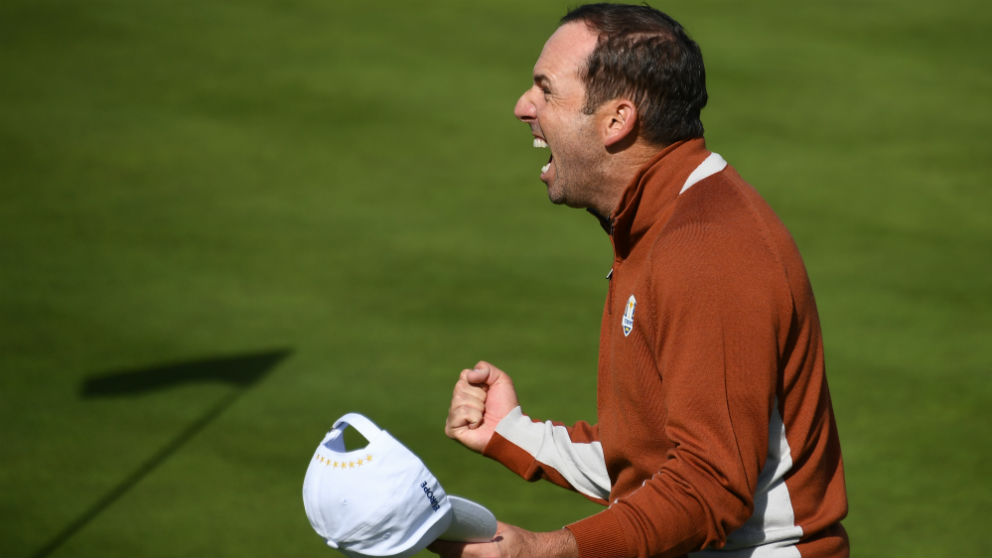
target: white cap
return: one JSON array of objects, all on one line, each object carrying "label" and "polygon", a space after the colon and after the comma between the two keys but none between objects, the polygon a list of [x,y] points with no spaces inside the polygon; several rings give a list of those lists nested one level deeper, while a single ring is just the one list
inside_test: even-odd
[{"label": "white cap", "polygon": [[[496,532],[496,518],[484,506],[463,498],[447,495],[438,481],[418,457],[388,433],[360,414],[350,412],[337,420],[317,448],[307,470],[303,486],[304,506],[312,527],[331,546],[352,557],[386,557],[403,558],[417,553],[437,539],[470,542],[490,541]],[[347,452],[342,434],[349,424],[370,442],[365,448]]]}]

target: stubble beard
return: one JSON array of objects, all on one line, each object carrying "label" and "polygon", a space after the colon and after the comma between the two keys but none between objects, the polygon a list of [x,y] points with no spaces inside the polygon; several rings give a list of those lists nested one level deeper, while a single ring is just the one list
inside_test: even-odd
[{"label": "stubble beard", "polygon": [[566,157],[556,156],[553,163],[555,167],[555,175],[547,190],[549,200],[554,204],[577,208],[589,208],[593,205],[595,192],[601,187],[600,180],[600,161],[587,149],[577,148],[570,150]]}]

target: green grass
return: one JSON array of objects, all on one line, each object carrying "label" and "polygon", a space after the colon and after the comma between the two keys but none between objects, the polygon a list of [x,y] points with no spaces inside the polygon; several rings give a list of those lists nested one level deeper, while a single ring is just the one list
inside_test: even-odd
[{"label": "green grass", "polygon": [[[564,420],[594,419],[597,328],[611,255],[608,240],[585,213],[550,206],[537,176],[542,159],[510,112],[564,4],[433,2],[68,2],[11,0],[0,4],[0,416],[0,555],[33,555],[237,387],[223,384],[187,385],[126,397],[83,398],[79,390],[86,379],[121,370],[285,347],[293,354],[53,552],[57,555],[333,555],[310,530],[299,493],[310,453],[329,423],[348,410],[366,413],[418,452],[450,491],[483,501],[503,520],[534,529],[552,529],[595,511],[597,506],[551,486],[528,484],[444,438],[441,429],[453,381],[460,369],[486,357],[513,373],[528,414]],[[771,1],[745,4],[678,2],[663,6],[697,37],[706,55],[711,103],[704,113],[708,141],[766,196],[792,230],[807,260],[823,320],[831,385],[845,452],[851,511],[846,523],[857,555],[981,555],[985,518],[992,513],[992,486],[983,466],[992,455],[992,350],[992,237],[989,142],[992,132],[991,9],[984,3],[873,2],[806,5]]]}]

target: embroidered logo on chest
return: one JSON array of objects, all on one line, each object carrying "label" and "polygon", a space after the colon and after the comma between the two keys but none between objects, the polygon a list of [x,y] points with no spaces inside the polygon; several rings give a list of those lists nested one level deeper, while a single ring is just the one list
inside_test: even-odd
[{"label": "embroidered logo on chest", "polygon": [[633,328],[634,322],[634,315],[637,302],[635,296],[632,294],[628,299],[622,319],[622,328],[625,337],[629,336]]}]

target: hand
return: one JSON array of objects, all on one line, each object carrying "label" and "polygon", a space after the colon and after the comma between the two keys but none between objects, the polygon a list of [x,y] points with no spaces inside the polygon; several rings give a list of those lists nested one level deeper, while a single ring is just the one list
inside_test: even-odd
[{"label": "hand", "polygon": [[499,421],[519,405],[514,387],[510,378],[505,372],[486,362],[481,361],[471,370],[463,370],[453,392],[451,404],[445,426],[445,434],[477,452],[481,452],[489,442]]},{"label": "hand", "polygon": [[437,540],[427,548],[444,558],[482,558],[505,557],[531,557],[564,558],[577,556],[578,550],[574,537],[568,529],[542,533],[532,532],[499,521],[497,532],[492,541],[483,543],[469,543]]}]

